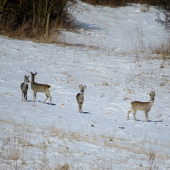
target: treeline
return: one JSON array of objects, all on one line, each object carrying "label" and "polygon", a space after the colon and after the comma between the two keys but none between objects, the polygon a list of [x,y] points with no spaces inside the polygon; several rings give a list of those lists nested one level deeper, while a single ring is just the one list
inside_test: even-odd
[{"label": "treeline", "polygon": [[[69,17],[68,16],[66,5],[69,0],[0,0],[0,29],[1,33],[4,32],[8,34],[8,35],[12,33],[19,37],[25,37],[30,38],[42,36],[47,39],[51,30],[52,26],[56,26],[63,25]],[[102,5],[114,7],[122,6],[126,6],[127,3],[134,3],[147,4],[155,6],[160,9],[164,11],[166,18],[166,20],[164,24],[170,27],[170,0],[82,0],[83,2],[88,3],[95,5]],[[73,1],[75,0],[70,0]]]},{"label": "treeline", "polygon": [[38,35],[40,34],[45,36],[43,37],[48,37],[49,33],[49,29],[53,22],[58,23],[64,22],[67,16],[65,9],[66,4],[68,0],[0,0],[0,29],[6,32],[17,32],[17,30],[19,30],[18,34],[21,33],[25,35],[23,36],[29,37],[33,37]]}]

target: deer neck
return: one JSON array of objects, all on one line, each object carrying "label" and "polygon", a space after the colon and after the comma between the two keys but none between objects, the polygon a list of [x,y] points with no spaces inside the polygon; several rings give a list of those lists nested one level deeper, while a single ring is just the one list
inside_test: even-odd
[{"label": "deer neck", "polygon": [[80,93],[80,97],[83,98],[84,98],[84,91],[81,91]]},{"label": "deer neck", "polygon": [[34,77],[32,75],[31,84],[31,88],[33,91],[34,87]]},{"label": "deer neck", "polygon": [[28,83],[24,81],[24,86],[28,85],[26,84]]},{"label": "deer neck", "polygon": [[152,106],[154,102],[154,98],[151,98],[149,102],[150,107],[152,107]]},{"label": "deer neck", "polygon": [[34,82],[34,77],[32,77],[31,82],[32,85]]}]

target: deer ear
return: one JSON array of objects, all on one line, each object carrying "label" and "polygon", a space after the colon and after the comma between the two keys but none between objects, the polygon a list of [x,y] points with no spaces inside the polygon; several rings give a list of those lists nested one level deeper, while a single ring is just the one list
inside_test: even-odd
[{"label": "deer ear", "polygon": [[83,84],[79,85],[79,88],[82,89],[82,85]]},{"label": "deer ear", "polygon": [[155,91],[150,92],[154,94],[155,94]]},{"label": "deer ear", "polygon": [[37,73],[36,71],[35,76]]}]

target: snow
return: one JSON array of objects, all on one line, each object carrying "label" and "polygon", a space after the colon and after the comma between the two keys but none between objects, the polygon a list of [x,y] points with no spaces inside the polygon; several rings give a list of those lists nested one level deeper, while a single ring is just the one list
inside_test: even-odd
[{"label": "snow", "polygon": [[[76,17],[77,23],[82,28],[76,32],[63,31],[60,38],[64,42],[72,44],[72,46],[65,46],[54,44],[44,44],[12,39],[5,37],[0,37],[0,111],[0,169],[56,169],[65,164],[69,165],[71,169],[132,169],[145,169],[156,166],[160,169],[170,169],[170,130],[169,126],[170,122],[170,111],[169,107],[170,103],[170,62],[156,59],[160,57],[147,52],[147,46],[159,43],[167,37],[167,32],[164,27],[155,21],[157,18],[157,10],[152,6],[149,12],[144,13],[140,12],[141,7],[139,4],[135,5],[130,5],[126,7],[116,8],[93,6],[78,2],[77,6],[72,14]],[[36,83],[49,84],[51,87],[52,105],[49,105],[49,98],[45,104],[43,102],[46,97],[44,93],[37,93],[37,101],[33,103],[33,93],[29,83],[28,98],[28,102],[22,102],[22,95],[20,87],[25,75],[30,75],[30,71],[37,72],[35,79]],[[145,113],[141,111],[137,112],[136,116],[139,121],[135,122],[132,112],[127,122],[127,113],[130,109],[130,102],[135,100],[142,101],[150,101],[149,93],[155,89],[156,94],[155,101],[149,114],[149,122],[145,122]],[[76,101],[76,95],[79,91],[79,84],[85,84],[87,88],[84,93],[85,99],[83,106],[83,113],[78,113],[78,105]],[[153,165],[148,161],[152,152],[155,154],[154,163]]]}]

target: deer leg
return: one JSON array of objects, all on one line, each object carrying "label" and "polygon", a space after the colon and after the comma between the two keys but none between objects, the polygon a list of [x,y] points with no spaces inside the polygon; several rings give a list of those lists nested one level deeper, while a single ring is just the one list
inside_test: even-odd
[{"label": "deer leg", "polygon": [[130,111],[129,109],[127,116],[127,120],[129,120],[129,115],[133,110],[132,108]]},{"label": "deer leg", "polygon": [[127,120],[129,120],[129,114],[134,110],[132,109],[133,110],[129,110],[127,116]]},{"label": "deer leg", "polygon": [[45,101],[50,97],[46,95],[46,99],[43,103],[47,102]]},{"label": "deer leg", "polygon": [[79,114],[81,109],[81,104],[79,103],[78,102],[79,106],[79,112],[78,110]]},{"label": "deer leg", "polygon": [[33,102],[34,100],[34,90],[33,92]]},{"label": "deer leg", "polygon": [[47,97],[45,101],[44,100],[44,104],[49,97],[50,99],[50,104],[51,106],[52,97],[50,96],[50,92],[49,91],[45,93]]},{"label": "deer leg", "polygon": [[50,95],[50,104],[51,106],[52,97]]},{"label": "deer leg", "polygon": [[28,92],[24,93],[24,101],[27,101],[27,93]]},{"label": "deer leg", "polygon": [[83,113],[82,110],[83,103],[81,103],[81,113]]},{"label": "deer leg", "polygon": [[148,122],[148,111],[145,111],[146,122]]},{"label": "deer leg", "polygon": [[36,101],[36,92],[34,91],[33,97],[33,101]]},{"label": "deer leg", "polygon": [[24,91],[24,101],[26,101],[26,93]]},{"label": "deer leg", "polygon": [[135,114],[136,116],[136,109],[133,114],[134,117],[137,122],[138,120],[137,121]]}]

